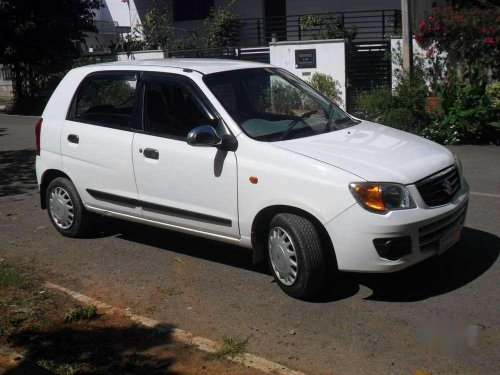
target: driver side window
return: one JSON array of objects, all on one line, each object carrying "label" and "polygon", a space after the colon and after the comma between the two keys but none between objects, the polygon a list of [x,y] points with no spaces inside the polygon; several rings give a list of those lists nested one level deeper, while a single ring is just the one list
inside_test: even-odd
[{"label": "driver side window", "polygon": [[193,128],[213,122],[210,118],[194,97],[191,91],[185,86],[179,82],[166,80],[154,80],[147,83],[144,100],[144,126],[146,131],[155,135],[160,135],[181,140],[186,140],[188,134]]}]

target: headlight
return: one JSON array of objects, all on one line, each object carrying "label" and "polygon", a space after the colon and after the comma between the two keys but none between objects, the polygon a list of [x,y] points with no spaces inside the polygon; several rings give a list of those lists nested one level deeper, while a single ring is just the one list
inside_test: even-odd
[{"label": "headlight", "polygon": [[349,186],[351,192],[357,201],[366,209],[373,212],[383,214],[393,210],[397,210],[415,208],[416,206],[407,188],[403,185],[391,183],[358,182],[356,183],[351,183]]}]

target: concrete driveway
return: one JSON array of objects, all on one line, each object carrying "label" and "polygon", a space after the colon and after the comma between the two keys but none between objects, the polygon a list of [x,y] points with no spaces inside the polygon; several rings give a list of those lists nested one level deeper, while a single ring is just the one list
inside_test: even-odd
[{"label": "concrete driveway", "polygon": [[29,266],[47,279],[104,301],[215,340],[225,336],[249,338],[248,351],[255,354],[310,374],[410,374],[417,370],[426,370],[436,374],[500,374],[500,269],[498,259],[500,247],[500,147],[470,146],[451,147],[463,160],[465,175],[471,187],[469,211],[461,242],[441,257],[400,273],[388,275],[343,274],[338,285],[328,285],[320,295],[311,301],[294,300],[281,292],[265,269],[252,266],[250,251],[227,245],[162,230],[105,219],[99,221],[100,232],[88,239],[68,239],[58,235],[51,225],[45,211],[40,210],[34,173],[33,130],[34,118],[0,116],[0,257],[11,263]]}]

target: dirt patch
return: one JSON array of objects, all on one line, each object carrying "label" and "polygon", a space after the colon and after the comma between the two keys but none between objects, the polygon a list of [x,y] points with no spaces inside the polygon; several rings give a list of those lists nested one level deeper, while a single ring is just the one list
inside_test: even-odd
[{"label": "dirt patch", "polygon": [[0,374],[46,373],[65,374],[241,374],[255,374],[259,372],[219,357],[205,353],[191,346],[174,341],[171,336],[172,326],[164,325],[161,330],[153,329],[138,325],[119,313],[99,310],[95,311],[89,306],[83,306],[61,292],[45,289],[41,279],[36,275],[0,263]]}]

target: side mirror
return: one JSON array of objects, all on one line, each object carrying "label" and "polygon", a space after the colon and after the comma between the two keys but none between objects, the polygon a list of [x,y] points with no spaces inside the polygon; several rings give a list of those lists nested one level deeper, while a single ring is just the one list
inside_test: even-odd
[{"label": "side mirror", "polygon": [[201,147],[207,147],[220,146],[222,143],[222,138],[218,135],[216,131],[212,126],[208,125],[204,125],[195,128],[191,130],[188,134],[187,139],[187,143],[192,146]]}]

